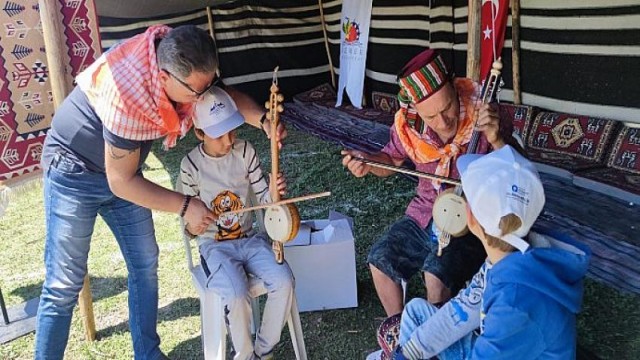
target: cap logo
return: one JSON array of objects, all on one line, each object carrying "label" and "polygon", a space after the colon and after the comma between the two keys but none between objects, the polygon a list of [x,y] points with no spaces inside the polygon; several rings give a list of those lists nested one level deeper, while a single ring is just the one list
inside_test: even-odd
[{"label": "cap logo", "polygon": [[224,110],[226,106],[224,103],[220,102],[218,102],[214,100],[212,105],[209,111],[209,115],[213,115],[218,113]]},{"label": "cap logo", "polygon": [[528,205],[530,201],[529,194],[529,192],[525,189],[515,184],[514,183],[511,187],[511,193],[508,193],[507,196],[508,197],[523,204]]}]

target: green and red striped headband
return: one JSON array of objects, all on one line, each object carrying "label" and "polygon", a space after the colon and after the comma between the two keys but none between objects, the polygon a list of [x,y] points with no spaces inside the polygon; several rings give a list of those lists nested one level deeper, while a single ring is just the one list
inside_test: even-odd
[{"label": "green and red striped headband", "polygon": [[419,103],[425,100],[439,90],[449,79],[449,74],[445,64],[441,56],[434,49],[427,49],[416,56],[405,65],[398,77],[398,81],[400,88],[398,96],[401,105],[408,106],[409,103]]}]

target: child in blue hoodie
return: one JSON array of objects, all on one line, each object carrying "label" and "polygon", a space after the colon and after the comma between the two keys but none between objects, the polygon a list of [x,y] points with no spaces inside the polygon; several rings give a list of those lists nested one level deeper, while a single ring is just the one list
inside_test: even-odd
[{"label": "child in blue hoodie", "polygon": [[441,359],[576,359],[576,314],[581,306],[584,276],[588,266],[590,254],[589,248],[566,239],[552,239],[529,231],[542,210],[545,200],[543,187],[534,166],[511,147],[507,145],[487,155],[465,155],[460,157],[457,163],[467,203],[468,228],[481,240],[488,255],[487,259],[468,287],[439,309],[422,299],[415,299],[407,304],[401,316],[399,345],[391,355],[392,359],[403,360],[429,359],[436,356]]}]

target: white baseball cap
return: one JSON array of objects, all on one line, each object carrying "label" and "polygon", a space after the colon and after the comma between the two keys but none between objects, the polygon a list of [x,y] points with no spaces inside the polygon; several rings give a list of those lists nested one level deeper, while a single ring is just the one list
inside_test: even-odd
[{"label": "white baseball cap", "polygon": [[[537,171],[532,163],[521,155],[508,144],[501,148],[486,155],[473,154],[460,156],[457,161],[457,167],[461,175],[462,188],[473,215],[484,229],[487,234],[505,241],[522,252],[526,251],[529,246],[527,242],[523,240],[543,209],[545,202],[544,190]],[[501,218],[511,213],[519,217],[522,223],[521,227],[509,234],[502,235],[499,226]]]},{"label": "white baseball cap", "polygon": [[232,99],[225,91],[218,87],[214,86],[196,102],[195,109],[194,124],[196,128],[203,130],[206,135],[213,138],[217,138],[229,132],[243,124],[245,120],[238,110],[236,104]]}]

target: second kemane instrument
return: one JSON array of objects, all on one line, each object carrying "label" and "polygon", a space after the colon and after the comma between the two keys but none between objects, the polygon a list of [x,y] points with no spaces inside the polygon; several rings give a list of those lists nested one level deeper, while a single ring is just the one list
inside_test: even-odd
[{"label": "second kemane instrument", "polygon": [[[438,195],[434,203],[433,210],[433,220],[440,233],[438,236],[438,256],[441,256],[443,249],[449,244],[451,237],[458,237],[468,233],[466,210],[466,202],[462,195],[462,187],[457,184],[454,188],[446,190]],[[499,58],[493,62],[491,71],[483,86],[480,98],[481,104],[487,104],[495,101],[500,84],[502,65],[501,59]],[[474,130],[467,147],[467,154],[471,154],[476,152],[480,137],[480,131]],[[476,109],[474,129],[476,128],[478,116]]]}]

